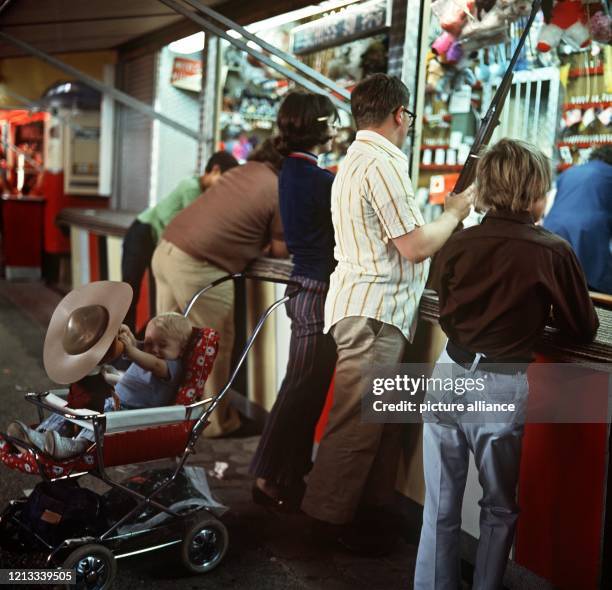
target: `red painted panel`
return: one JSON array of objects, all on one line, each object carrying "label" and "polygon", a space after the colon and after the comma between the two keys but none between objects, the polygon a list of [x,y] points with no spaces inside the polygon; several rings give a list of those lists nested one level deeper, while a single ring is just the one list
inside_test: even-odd
[{"label": "red painted panel", "polygon": [[47,201],[44,224],[45,230],[44,251],[53,254],[70,253],[70,247],[68,228],[60,229],[55,222],[57,215],[62,209],[70,207],[99,208],[109,208],[108,198],[84,197],[64,194],[64,177],[63,172],[55,174],[45,171],[43,176],[42,193]]},{"label": "red painted panel", "polygon": [[90,275],[89,280],[93,282],[94,281],[99,281],[101,277],[100,274],[100,262],[99,241],[97,236],[92,234],[88,234],[89,252],[89,263]]},{"label": "red painted panel", "polygon": [[334,378],[335,374],[334,372],[328,391],[325,404],[318,422],[315,431],[315,442],[319,443],[324,433],[328,420],[330,411],[333,404],[334,382]]},{"label": "red painted panel", "polygon": [[597,590],[601,566],[601,550],[606,474],[608,430],[607,424],[526,424],[519,484],[519,505],[521,510],[517,530],[515,561],[549,581],[562,590]]},{"label": "red painted panel", "polygon": [[70,244],[68,232],[64,233],[59,229],[55,223],[55,219],[60,210],[66,206],[63,203],[63,173],[55,174],[45,172],[43,176],[42,192],[47,200],[47,205],[45,213],[44,228],[44,247],[45,251],[52,254],[65,253],[70,252]]},{"label": "red painted panel", "polygon": [[16,266],[40,268],[42,264],[43,214],[45,202],[41,199],[17,198],[9,198],[2,201],[3,235],[4,262],[6,266]]},{"label": "red painted panel", "polygon": [[150,273],[149,269],[145,272],[142,280],[140,294],[136,309],[136,332],[140,332],[140,330],[144,329],[147,323],[151,317],[150,300],[149,287]]}]

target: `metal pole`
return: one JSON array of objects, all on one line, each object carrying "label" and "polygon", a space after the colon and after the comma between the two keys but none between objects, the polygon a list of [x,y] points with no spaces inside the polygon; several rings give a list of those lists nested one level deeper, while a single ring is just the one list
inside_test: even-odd
[{"label": "metal pole", "polygon": [[348,102],[350,102],[350,93],[330,79],[301,62],[292,55],[277,48],[257,36],[238,24],[211,8],[207,6],[200,0],[184,0],[199,11],[218,21],[227,27],[234,30],[239,33],[245,38],[256,43],[264,50],[280,58],[300,72],[316,81],[329,90],[337,94]]},{"label": "metal pole", "polygon": [[3,12],[8,5],[9,4],[13,1],[11,0],[3,0],[0,6],[0,12]]},{"label": "metal pole", "polygon": [[149,118],[158,120],[178,131],[199,141],[203,141],[204,137],[200,133],[189,128],[164,115],[151,107],[129,95],[113,87],[107,85],[71,66],[57,59],[21,40],[15,38],[4,32],[0,31],[0,38],[18,47],[64,72],[70,75],[102,93],[110,96],[115,100],[139,112]]},{"label": "metal pole", "polygon": [[218,38],[212,35],[206,35],[205,40],[205,46],[203,60],[203,69],[202,90],[200,98],[201,120],[201,126],[200,131],[206,139],[200,145],[198,172],[201,172],[204,166],[215,150],[215,140],[218,110],[217,107],[217,89],[218,73],[217,63],[219,47],[219,42]]},{"label": "metal pole", "polygon": [[[188,9],[175,0],[158,0],[197,24],[204,30],[226,40],[240,49],[246,52],[276,71],[314,93],[322,94],[321,88],[306,78],[282,65],[276,63],[265,54],[250,47],[244,42],[234,38],[218,27]],[[350,113],[350,105],[331,94],[329,98],[338,108]]]}]

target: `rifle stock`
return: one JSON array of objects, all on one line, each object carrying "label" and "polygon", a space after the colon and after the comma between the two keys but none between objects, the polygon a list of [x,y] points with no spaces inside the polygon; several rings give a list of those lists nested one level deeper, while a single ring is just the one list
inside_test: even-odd
[{"label": "rifle stock", "polygon": [[541,6],[542,0],[534,0],[530,15],[507,69],[486,113],[482,120],[465,164],[462,169],[453,191],[455,193],[460,193],[470,186],[474,180],[478,161],[483,148],[487,146],[497,125],[507,96],[511,86],[514,69],[536,15]]}]

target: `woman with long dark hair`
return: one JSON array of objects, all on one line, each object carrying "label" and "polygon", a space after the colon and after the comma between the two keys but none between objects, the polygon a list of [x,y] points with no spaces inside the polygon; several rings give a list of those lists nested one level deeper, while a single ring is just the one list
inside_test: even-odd
[{"label": "woman with long dark hair", "polygon": [[329,334],[323,334],[324,305],[329,283],[329,277],[335,266],[333,225],[331,219],[330,203],[333,174],[318,166],[318,155],[330,151],[335,132],[333,127],[338,115],[328,96],[293,91],[285,99],[280,108],[277,120],[279,131],[277,147],[285,157],[279,177],[279,199],[286,243],[294,262],[292,278],[302,284],[303,290],[287,303],[287,312],[291,320],[291,336],[287,371],[251,466],[251,473],[257,478],[253,488],[253,498],[256,503],[277,508],[298,508],[304,490],[304,477],[312,467],[311,458],[315,426],[322,410],[336,362],[335,343]]}]

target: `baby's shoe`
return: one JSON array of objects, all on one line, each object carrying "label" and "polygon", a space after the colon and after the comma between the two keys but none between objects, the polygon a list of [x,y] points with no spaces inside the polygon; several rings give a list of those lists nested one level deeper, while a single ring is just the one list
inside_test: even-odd
[{"label": "baby's shoe", "polygon": [[45,449],[45,432],[39,432],[29,427],[20,421],[14,421],[9,424],[7,428],[7,434],[10,436],[23,441],[36,447],[41,450]]},{"label": "baby's shoe", "polygon": [[84,452],[91,444],[91,442],[83,438],[73,438],[63,437],[57,432],[52,430],[46,431],[45,448],[46,453],[57,459],[64,459],[78,455]]}]

